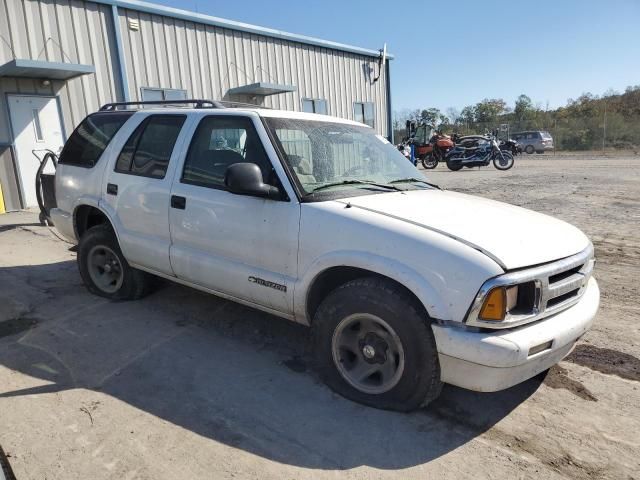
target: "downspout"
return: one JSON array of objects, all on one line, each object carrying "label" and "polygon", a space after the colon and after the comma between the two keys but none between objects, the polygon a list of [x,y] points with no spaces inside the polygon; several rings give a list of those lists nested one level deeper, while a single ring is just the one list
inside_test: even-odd
[{"label": "downspout", "polygon": [[120,27],[118,8],[114,3],[112,6],[112,15],[116,47],[118,59],[118,69],[119,71],[122,89],[122,99],[126,102],[130,101],[128,82],[127,78],[125,56],[123,48],[123,44]]},{"label": "downspout", "polygon": [[391,97],[390,74],[390,60],[387,58],[385,68],[385,75],[387,103],[387,113],[388,139],[393,145],[394,141],[394,134],[392,122],[392,110]]}]

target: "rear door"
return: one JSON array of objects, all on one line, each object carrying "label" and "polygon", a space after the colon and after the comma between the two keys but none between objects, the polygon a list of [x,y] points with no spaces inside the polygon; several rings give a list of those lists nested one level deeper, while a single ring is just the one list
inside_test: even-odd
[{"label": "rear door", "polygon": [[171,184],[181,146],[185,139],[182,131],[188,115],[180,114],[151,114],[142,117],[142,121],[136,124],[123,147],[113,158],[105,174],[103,200],[112,214],[122,250],[129,263],[171,275],[173,274],[169,257],[170,238],[169,227],[169,211]]},{"label": "rear door", "polygon": [[[293,306],[293,287],[297,273],[298,236],[300,207],[294,196],[286,193],[280,179],[284,174],[263,127],[249,115],[217,114],[204,116],[195,130],[181,171],[177,172],[173,186],[170,222],[172,242],[171,251],[171,262],[176,275],[180,278],[223,294],[284,313],[291,313]],[[256,163],[260,168],[265,182],[278,187],[284,194],[277,200],[229,193],[223,183],[227,167],[238,162]],[[265,151],[265,144],[269,147],[272,157]]]}]

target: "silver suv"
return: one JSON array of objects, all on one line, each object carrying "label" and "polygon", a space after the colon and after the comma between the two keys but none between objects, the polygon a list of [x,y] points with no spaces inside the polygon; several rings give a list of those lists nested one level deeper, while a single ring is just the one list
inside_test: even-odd
[{"label": "silver suv", "polygon": [[554,149],[553,139],[548,131],[526,131],[512,134],[512,138],[518,142],[526,153],[531,154],[536,153],[541,154],[546,151]]}]

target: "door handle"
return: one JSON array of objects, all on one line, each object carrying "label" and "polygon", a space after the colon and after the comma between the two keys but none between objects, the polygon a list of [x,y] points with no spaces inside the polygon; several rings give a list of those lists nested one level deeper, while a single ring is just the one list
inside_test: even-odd
[{"label": "door handle", "polygon": [[108,183],[107,186],[107,194],[113,195],[117,195],[118,191],[118,187],[116,184]]},{"label": "door handle", "polygon": [[186,207],[186,198],[181,196],[173,195],[171,197],[171,207],[176,209],[180,209],[184,210]]}]

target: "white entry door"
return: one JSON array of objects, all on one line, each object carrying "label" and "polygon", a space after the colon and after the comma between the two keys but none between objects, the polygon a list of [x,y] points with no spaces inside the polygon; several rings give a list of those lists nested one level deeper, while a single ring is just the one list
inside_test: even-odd
[{"label": "white entry door", "polygon": [[[40,165],[39,160],[32,154],[33,150],[49,149],[57,153],[64,143],[59,107],[55,97],[48,97],[24,95],[9,95],[8,99],[10,116],[16,154],[18,174],[25,208],[37,206],[37,202],[35,186],[36,173]],[[43,158],[44,152],[38,152],[39,156]],[[52,169],[51,164],[47,168]]]}]

